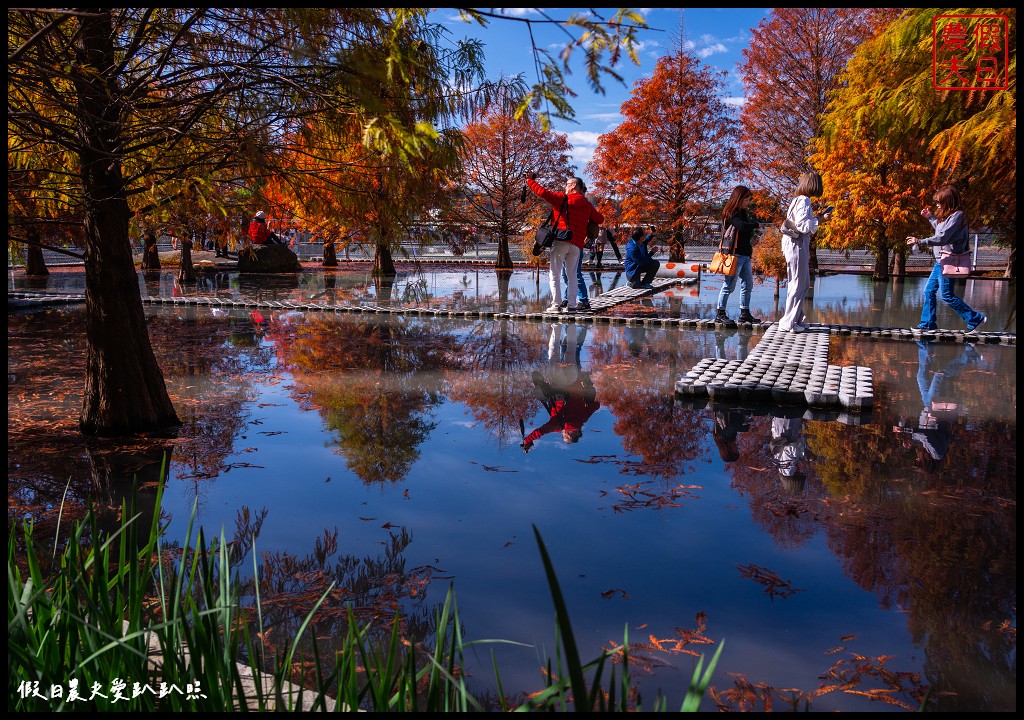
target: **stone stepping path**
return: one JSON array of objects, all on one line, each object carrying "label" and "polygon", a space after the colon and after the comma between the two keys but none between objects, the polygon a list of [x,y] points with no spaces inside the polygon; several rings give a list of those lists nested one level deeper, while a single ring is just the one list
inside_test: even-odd
[{"label": "stone stepping path", "polygon": [[681,283],[679,278],[655,278],[648,289],[634,289],[626,285],[617,287],[598,296],[590,298],[591,312],[579,311],[571,314],[565,311],[555,312],[544,312],[545,317],[555,315],[573,317],[580,316],[584,317],[643,297],[652,295]]},{"label": "stone stepping path", "polygon": [[[280,309],[302,312],[320,312],[404,315],[408,316],[483,319],[505,319],[544,322],[582,323],[715,330],[721,330],[725,327],[711,318],[660,317],[655,315],[633,316],[623,314],[611,315],[600,312],[679,284],[681,280],[670,278],[656,278],[651,289],[634,290],[625,285],[591,299],[593,311],[573,314],[535,312],[501,312],[436,308],[386,306],[367,304],[335,304],[295,301],[263,301],[206,297],[142,297],[143,304],[160,305],[189,305],[221,308]],[[968,333],[962,329],[943,329],[935,331],[922,331],[914,329],[827,324],[812,324],[811,329],[831,335],[961,343],[1016,345],[1015,333],[993,332]],[[28,308],[82,303],[86,300],[83,293],[50,293],[8,290],[8,309]],[[736,323],[741,331],[763,332],[775,326],[771,322]]]},{"label": "stone stepping path", "polygon": [[873,408],[873,374],[870,368],[858,366],[837,366],[828,364],[829,341],[830,333],[826,328],[813,328],[801,333],[782,332],[774,324],[769,327],[760,341],[744,360],[704,359],[677,381],[675,388],[677,394],[684,396],[706,396],[715,402],[728,401],[771,402],[782,405],[806,405],[816,408],[842,407],[855,413]]}]

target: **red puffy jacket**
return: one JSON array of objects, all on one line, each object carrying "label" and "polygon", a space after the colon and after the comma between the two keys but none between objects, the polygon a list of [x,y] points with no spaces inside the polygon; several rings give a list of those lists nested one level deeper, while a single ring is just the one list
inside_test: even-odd
[{"label": "red puffy jacket", "polygon": [[567,194],[548,190],[532,179],[527,178],[527,184],[531,191],[549,203],[553,207],[555,227],[562,229],[570,229],[572,233],[571,243],[582,249],[587,241],[586,232],[587,224],[591,220],[599,224],[603,223],[604,217],[591,203],[584,195],[575,192],[568,194],[568,218],[563,218],[561,210]]},{"label": "red puffy jacket", "polygon": [[265,221],[264,223],[254,219],[250,224],[248,233],[250,236],[254,244],[264,244],[269,241],[270,233]]}]

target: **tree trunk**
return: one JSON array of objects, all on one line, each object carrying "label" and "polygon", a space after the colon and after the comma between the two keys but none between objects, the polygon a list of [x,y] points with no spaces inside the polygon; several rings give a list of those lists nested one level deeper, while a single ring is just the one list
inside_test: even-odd
[{"label": "tree trunk", "polygon": [[378,302],[384,304],[390,304],[392,300],[395,280],[393,276],[377,276],[374,281],[375,287],[375,292]]},{"label": "tree trunk", "polygon": [[884,244],[875,248],[875,260],[873,272],[873,280],[883,280],[888,279],[889,275],[888,264],[888,251]]},{"label": "tree trunk", "polygon": [[509,245],[509,238],[503,235],[499,237],[496,262],[494,267],[498,270],[512,270],[514,267],[511,257]]},{"label": "tree trunk", "polygon": [[677,230],[672,235],[668,242],[668,262],[685,262],[685,241],[682,231]]},{"label": "tree trunk", "polygon": [[76,44],[77,54],[74,82],[77,95],[86,254],[86,375],[80,424],[83,434],[118,436],[150,431],[163,431],[180,424],[168,394],[151,345],[128,237],[130,215],[121,168],[121,136],[119,89],[110,74],[119,66],[113,50],[110,10],[81,14]]},{"label": "tree trunk", "polygon": [[[44,277],[50,275],[41,248],[36,244],[30,244],[27,246],[26,269],[26,275],[32,277]],[[27,239],[35,243],[39,242],[39,233],[37,229],[33,227],[27,231]]]},{"label": "tree trunk", "polygon": [[511,273],[507,272],[497,272],[498,292],[498,298],[497,311],[501,313],[507,313],[509,308],[509,293],[511,277]]},{"label": "tree trunk", "polygon": [[322,265],[326,267],[338,267],[338,262],[335,243],[333,239],[326,239],[323,244],[323,252]]},{"label": "tree trunk", "polygon": [[387,244],[377,243],[375,246],[375,252],[372,273],[375,276],[392,276],[397,274],[394,264],[392,254],[390,248]]},{"label": "tree trunk", "polygon": [[816,244],[813,238],[812,239],[809,246],[809,272],[812,274],[817,274],[819,269],[817,250]]},{"label": "tree trunk", "polygon": [[153,230],[147,230],[144,236],[143,243],[144,245],[141,266],[142,270],[160,270],[160,260],[157,245],[158,240]]},{"label": "tree trunk", "polygon": [[179,268],[176,279],[180,282],[194,282],[196,278],[191,254],[193,242],[189,239],[185,237],[181,242],[181,251]]},{"label": "tree trunk", "polygon": [[905,247],[901,249],[894,249],[893,253],[894,261],[892,275],[898,277],[904,277],[907,273],[907,250]]}]

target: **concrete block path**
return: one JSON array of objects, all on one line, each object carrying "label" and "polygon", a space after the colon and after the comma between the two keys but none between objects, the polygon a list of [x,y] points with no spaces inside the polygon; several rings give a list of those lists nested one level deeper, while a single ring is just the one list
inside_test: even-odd
[{"label": "concrete block path", "polygon": [[675,388],[677,394],[684,396],[708,396],[712,401],[770,402],[782,405],[806,405],[816,408],[834,408],[839,406],[853,412],[869,411],[873,406],[873,374],[870,368],[858,366],[837,366],[828,364],[830,331],[824,327],[812,328],[800,333],[782,332],[774,323],[744,360],[704,359],[677,381]]}]

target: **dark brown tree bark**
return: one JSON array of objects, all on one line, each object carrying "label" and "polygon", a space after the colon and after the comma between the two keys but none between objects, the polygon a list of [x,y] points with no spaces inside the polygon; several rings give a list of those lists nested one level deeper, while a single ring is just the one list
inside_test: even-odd
[{"label": "dark brown tree bark", "polygon": [[335,243],[333,239],[325,239],[323,245],[323,252],[322,265],[326,267],[338,267],[338,262]]},{"label": "dark brown tree bark", "polygon": [[375,246],[376,249],[374,259],[372,273],[375,276],[392,276],[397,274],[394,264],[390,247],[386,244],[377,243]]},{"label": "dark brown tree bark", "polygon": [[148,228],[145,232],[143,241],[144,245],[141,264],[141,268],[145,270],[160,270],[161,266],[157,244],[158,241],[154,230]]},{"label": "dark brown tree bark", "polygon": [[181,242],[181,251],[179,269],[177,276],[178,282],[194,282],[196,278],[192,258],[192,240],[188,238],[183,238]]},{"label": "dark brown tree bark", "polygon": [[99,11],[79,16],[81,30],[76,39],[76,64],[72,75],[78,97],[78,119],[86,251],[86,307],[87,365],[80,424],[82,433],[105,436],[118,436],[150,431],[163,431],[181,424],[171,402],[150,341],[128,237],[129,213],[121,167],[121,136],[119,91],[111,75],[119,65],[113,50],[111,12]]},{"label": "dark brown tree bark", "polygon": [[505,236],[500,236],[498,244],[497,256],[495,266],[496,270],[512,270],[514,267],[511,257],[509,246],[509,239]]},{"label": "dark brown tree bark", "polygon": [[41,248],[38,244],[40,242],[39,233],[37,229],[33,227],[27,230],[27,238],[34,243],[27,246],[26,269],[26,275],[32,277],[44,277],[50,275]]},{"label": "dark brown tree bark", "polygon": [[676,229],[667,241],[668,261],[673,262],[685,262],[685,237],[682,231]]},{"label": "dark brown tree bark", "polygon": [[383,304],[391,304],[393,294],[395,281],[393,276],[377,276],[374,281],[377,300]]},{"label": "dark brown tree bark", "polygon": [[503,272],[497,273],[498,291],[498,298],[497,311],[503,313],[508,312],[509,304],[509,293],[511,277],[511,273]]}]

